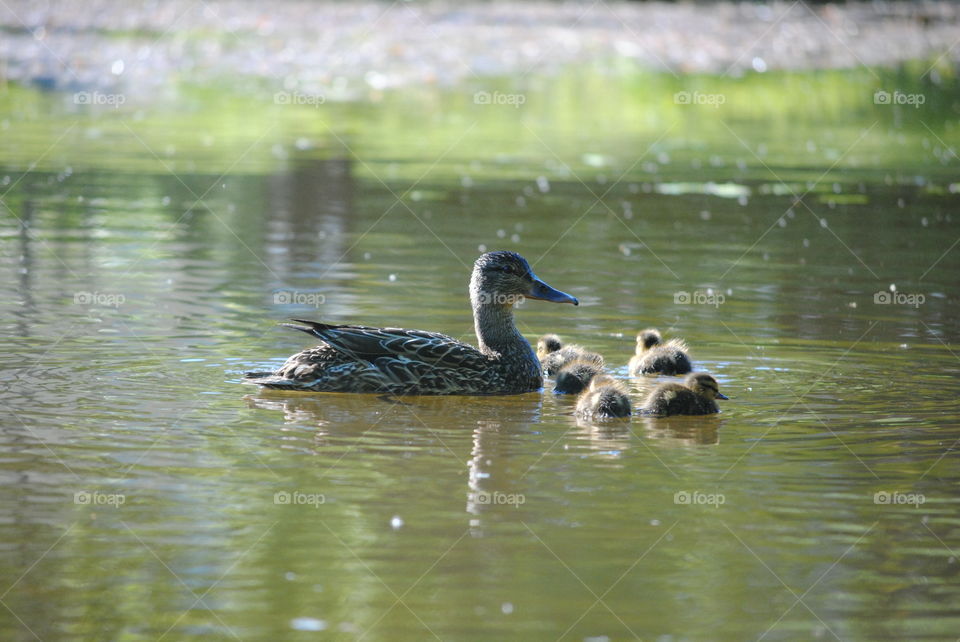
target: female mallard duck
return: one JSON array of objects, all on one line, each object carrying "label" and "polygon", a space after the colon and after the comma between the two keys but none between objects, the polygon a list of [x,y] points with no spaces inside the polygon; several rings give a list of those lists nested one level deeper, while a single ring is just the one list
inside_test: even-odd
[{"label": "female mallard duck", "polygon": [[650,416],[699,415],[718,413],[719,409],[715,399],[725,400],[729,398],[719,392],[717,381],[710,375],[706,373],[689,374],[682,385],[677,383],[664,383],[653,390],[644,402],[642,414]]},{"label": "female mallard duck", "polygon": [[686,353],[687,347],[682,339],[672,339],[664,344],[658,329],[645,329],[637,335],[636,353],[629,362],[629,371],[631,375],[658,373],[667,375],[686,374],[692,370],[690,359]]},{"label": "female mallard duck", "polygon": [[578,394],[586,388],[594,377],[602,373],[602,367],[597,365],[593,360],[578,358],[566,364],[557,373],[554,388],[554,394]]},{"label": "female mallard duck", "polygon": [[525,298],[578,305],[577,298],[554,289],[536,277],[525,258],[513,252],[500,251],[483,254],[475,262],[469,288],[479,349],[442,334],[425,331],[345,325],[332,325],[295,319],[299,325],[282,324],[322,339],[322,344],[291,356],[277,371],[247,373],[246,382],[278,389],[320,391],[407,394],[512,394],[539,390],[542,386],[542,375],[539,363],[529,343],[516,329],[513,318],[513,304]]},{"label": "female mallard duck", "polygon": [[624,385],[609,375],[601,375],[594,376],[589,384],[589,388],[580,395],[576,409],[576,414],[584,417],[603,418],[619,418],[631,416],[631,405],[627,390]]}]

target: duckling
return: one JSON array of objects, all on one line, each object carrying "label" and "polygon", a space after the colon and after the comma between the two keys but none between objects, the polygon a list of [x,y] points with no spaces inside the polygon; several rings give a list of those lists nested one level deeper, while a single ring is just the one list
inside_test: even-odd
[{"label": "duckling", "polygon": [[605,418],[622,418],[631,416],[631,405],[626,386],[609,375],[601,374],[596,376],[590,381],[589,388],[580,395],[576,409],[576,414],[584,417]]},{"label": "duckling", "polygon": [[577,345],[568,345],[548,354],[541,362],[542,368],[547,375],[552,376],[556,374],[562,368],[569,363],[575,360],[584,360],[592,362],[598,367],[603,367],[604,363],[604,359],[600,354],[589,351],[582,347]]},{"label": "duckling", "polygon": [[559,336],[553,333],[544,335],[538,340],[537,347],[537,357],[542,362],[548,354],[558,351],[562,348],[562,342]]},{"label": "duckling", "polygon": [[637,335],[636,353],[629,362],[629,371],[631,375],[657,373],[668,375],[685,374],[691,372],[692,368],[691,361],[686,353],[687,347],[683,340],[675,338],[663,343],[662,337],[657,329],[645,329]]},{"label": "duckling", "polygon": [[662,384],[652,391],[643,404],[642,414],[650,416],[699,415],[718,413],[719,409],[715,399],[725,400],[729,398],[719,392],[717,380],[707,373],[695,373],[687,376],[682,385],[677,383],[666,383]]},{"label": "duckling", "polygon": [[589,359],[577,358],[564,365],[557,373],[554,388],[554,394],[578,394],[586,388],[594,377],[602,373],[602,368],[594,361]]}]

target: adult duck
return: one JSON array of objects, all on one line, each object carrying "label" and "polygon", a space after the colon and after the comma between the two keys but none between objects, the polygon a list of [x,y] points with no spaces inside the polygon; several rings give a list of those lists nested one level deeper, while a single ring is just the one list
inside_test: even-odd
[{"label": "adult duck", "polygon": [[295,319],[296,324],[282,324],[320,338],[324,343],[292,356],[275,372],[252,372],[246,374],[245,382],[278,389],[315,391],[405,394],[478,395],[523,393],[541,389],[543,382],[541,366],[529,343],[514,326],[513,305],[527,298],[578,305],[577,298],[553,288],[537,278],[527,261],[517,253],[506,251],[484,253],[475,261],[469,287],[478,348],[439,333],[397,328],[379,328],[351,325],[334,325]]}]

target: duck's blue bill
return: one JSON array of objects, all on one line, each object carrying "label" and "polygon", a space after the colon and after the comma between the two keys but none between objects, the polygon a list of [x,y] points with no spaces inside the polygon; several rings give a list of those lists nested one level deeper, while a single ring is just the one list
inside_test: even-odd
[{"label": "duck's blue bill", "polygon": [[570,303],[576,306],[580,304],[577,298],[553,288],[537,278],[534,279],[530,292],[527,296],[529,298],[559,303]]},{"label": "duck's blue bill", "polygon": [[724,400],[729,400],[729,397],[721,393],[717,392],[716,394],[716,398]]}]

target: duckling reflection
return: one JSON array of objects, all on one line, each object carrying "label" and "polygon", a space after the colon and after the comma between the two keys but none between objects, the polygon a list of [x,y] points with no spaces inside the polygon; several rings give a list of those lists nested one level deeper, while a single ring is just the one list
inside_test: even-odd
[{"label": "duckling reflection", "polygon": [[658,373],[669,375],[686,374],[692,370],[691,362],[687,354],[687,347],[684,341],[678,338],[671,339],[664,343],[661,335],[658,330],[650,328],[642,331],[637,335],[636,352],[629,362],[629,371],[631,375]]},{"label": "duckling reflection", "polygon": [[722,421],[718,415],[709,415],[695,418],[688,416],[657,418],[643,417],[641,422],[646,437],[657,440],[665,446],[686,447],[720,444],[719,429]]},{"label": "duckling reflection", "polygon": [[671,383],[665,383],[658,386],[647,398],[644,403],[641,411],[643,415],[660,417],[680,415],[706,415],[720,412],[716,399],[729,399],[719,391],[717,380],[707,373],[695,373],[688,375],[683,384]]},{"label": "duckling reflection", "polygon": [[629,421],[615,421],[600,419],[596,419],[575,414],[573,418],[579,430],[575,434],[577,439],[599,455],[607,459],[620,459],[624,452],[637,445],[635,440],[637,436],[632,429]]}]

